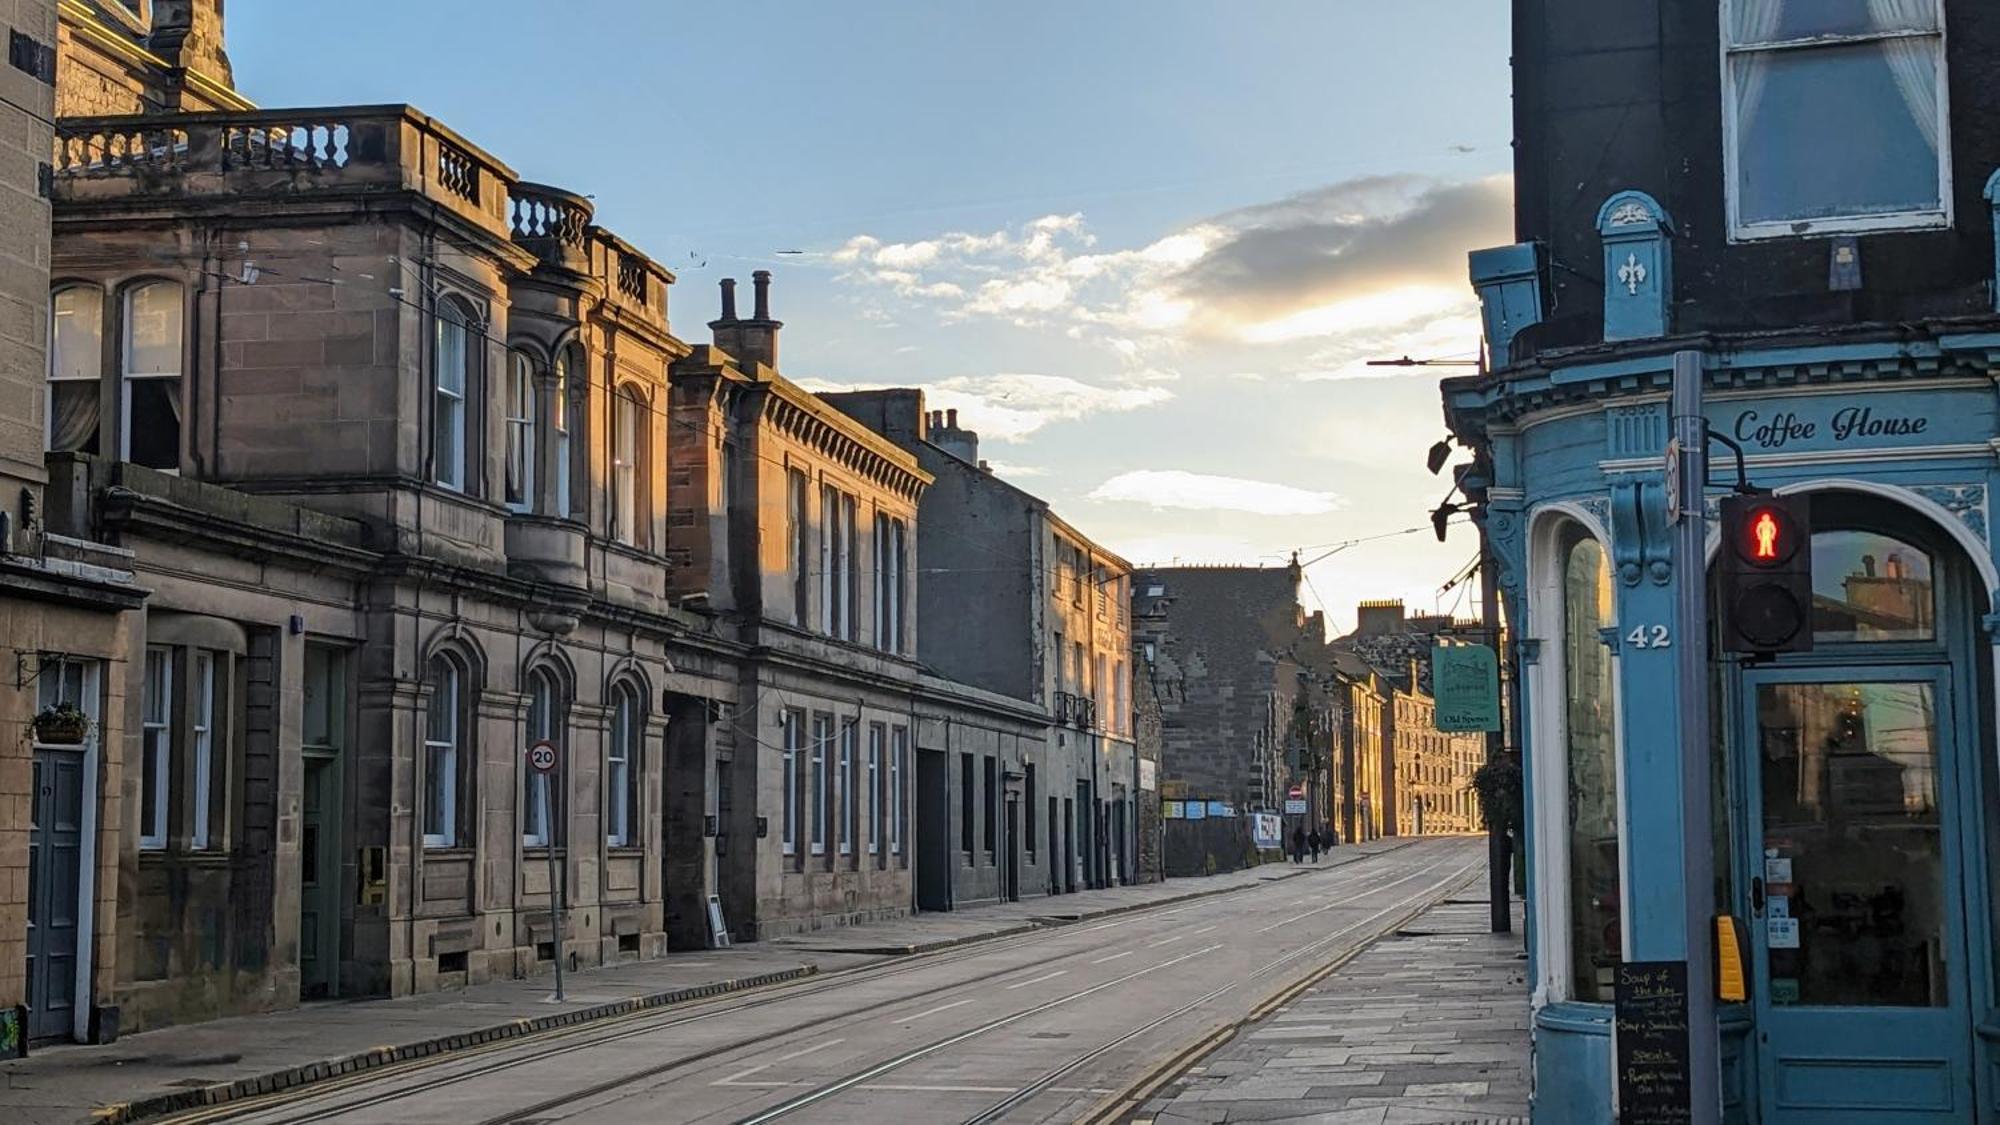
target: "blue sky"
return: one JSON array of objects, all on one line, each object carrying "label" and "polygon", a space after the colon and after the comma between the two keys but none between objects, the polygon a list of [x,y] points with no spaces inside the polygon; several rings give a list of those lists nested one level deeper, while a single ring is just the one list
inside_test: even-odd
[{"label": "blue sky", "polygon": [[[983,435],[981,454],[1012,480],[1051,499],[1071,521],[1135,561],[1275,562],[1288,550],[1421,525],[1444,487],[1423,472],[1423,452],[1442,432],[1433,371],[1363,368],[1370,355],[1472,355],[1477,338],[1462,251],[1508,241],[1508,10],[1490,0],[1215,0],[801,2],[346,0],[335,6],[265,1],[230,5],[228,43],[240,89],[265,107],[408,101],[442,119],[530,179],[594,195],[598,220],[677,271],[673,322],[684,339],[705,340],[717,278],[773,268],[787,375],[810,386],[923,385]],[[1358,598],[1399,596],[1423,608],[1475,548],[1467,529],[1439,548],[1427,532],[1358,546],[1311,568],[1309,598],[1346,626]]]}]

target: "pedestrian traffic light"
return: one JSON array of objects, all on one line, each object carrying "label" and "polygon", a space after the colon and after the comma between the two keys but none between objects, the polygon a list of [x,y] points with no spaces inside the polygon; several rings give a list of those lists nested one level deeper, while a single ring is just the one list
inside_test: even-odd
[{"label": "pedestrian traffic light", "polygon": [[1718,613],[1724,651],[1753,654],[1808,651],[1812,646],[1811,520],[1808,498],[1802,496],[1734,495],[1721,501],[1722,552],[1719,561]]}]

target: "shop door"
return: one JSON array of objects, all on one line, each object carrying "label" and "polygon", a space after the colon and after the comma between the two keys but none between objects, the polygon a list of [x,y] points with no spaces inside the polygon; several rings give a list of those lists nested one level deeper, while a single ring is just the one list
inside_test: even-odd
[{"label": "shop door", "polygon": [[33,756],[29,827],[27,948],[28,1032],[30,1040],[69,1037],[74,1034],[85,756],[78,752],[36,749]]},{"label": "shop door", "polygon": [[308,755],[305,760],[300,856],[300,966],[302,999],[325,999],[338,995],[340,896],[339,846],[340,800],[338,759]]},{"label": "shop door", "polygon": [[1745,678],[1748,777],[1746,885],[1751,889],[1754,1000],[1763,1121],[1768,1125],[1964,1121],[1972,1118],[1971,1028],[1959,839],[1961,731],[1979,729],[1969,716],[1955,714],[1945,665],[1911,667],[1748,673]]}]

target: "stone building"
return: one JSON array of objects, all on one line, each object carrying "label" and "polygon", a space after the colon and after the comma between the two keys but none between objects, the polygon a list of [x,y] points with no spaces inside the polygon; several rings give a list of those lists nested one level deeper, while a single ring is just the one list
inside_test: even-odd
[{"label": "stone building", "polygon": [[927,849],[951,858],[953,876],[919,885],[919,903],[926,908],[1110,885],[1135,879],[1141,778],[1133,741],[1129,564],[1096,544],[1053,512],[1046,502],[994,476],[978,458],[978,434],[959,425],[956,411],[926,411],[919,389],[828,394],[828,401],[913,454],[934,480],[923,497],[917,529],[923,562],[919,597],[918,656],[946,677],[1031,704],[1042,717],[1041,745],[1033,751],[978,764],[963,750],[937,762],[949,779],[948,816],[928,818],[919,826]]},{"label": "stone building", "polygon": [[0,23],[9,36],[11,65],[0,70],[0,197],[10,221],[0,225],[0,509],[0,632],[9,647],[0,692],[0,1058],[24,1051],[31,1039],[115,1037],[115,926],[119,822],[123,809],[126,683],[124,658],[145,591],[134,579],[130,554],[97,540],[93,528],[51,527],[44,450],[48,426],[50,207],[41,185],[53,133],[47,122],[56,101],[57,4],[30,0],[6,8]]},{"label": "stone building", "polygon": [[[757,936],[856,921],[998,895],[1000,883],[967,887],[963,868],[995,873],[1003,851],[996,801],[1003,779],[1033,778],[1047,731],[1043,712],[1022,701],[929,674],[920,660],[927,619],[931,509],[920,506],[935,477],[925,460],[778,373],[780,323],[771,317],[768,273],[757,272],[752,317],[738,317],[733,281],[723,281],[721,315],[710,324],[714,341],[674,364],[669,485],[674,539],[670,589],[734,625],[740,647],[731,720],[715,724],[711,745],[673,762],[669,800],[685,807],[688,826],[706,809],[719,812],[720,891],[725,911]],[[942,901],[921,892],[919,876],[952,888]]]},{"label": "stone building", "polygon": [[1414,836],[1472,832],[1479,826],[1476,799],[1471,790],[1471,775],[1484,760],[1485,741],[1483,735],[1439,732],[1435,726],[1435,701],[1423,685],[1427,678],[1425,664],[1412,660],[1401,677],[1391,678],[1383,725],[1395,774],[1392,799],[1386,803],[1394,809],[1393,835]]},{"label": "stone building", "polygon": [[1144,659],[1143,649],[1136,649],[1132,682],[1133,698],[1134,745],[1139,764],[1141,782],[1137,811],[1137,882],[1157,882],[1164,878],[1164,827],[1160,781],[1164,757],[1163,714],[1158,693],[1153,682],[1151,665]]},{"label": "stone building", "polygon": [[[1199,874],[1255,862],[1247,815],[1254,811],[1278,812],[1293,781],[1307,786],[1311,822],[1330,828],[1333,809],[1330,780],[1337,715],[1330,695],[1332,667],[1321,616],[1305,614],[1297,599],[1301,573],[1295,564],[1276,568],[1217,567],[1147,568],[1134,576],[1135,637],[1159,695],[1162,718],[1162,796],[1181,805],[1184,815],[1166,819],[1166,874]],[[1196,802],[1203,804],[1198,820],[1185,815]],[[1322,792],[1310,793],[1309,781],[1318,778]]]},{"label": "stone building", "polygon": [[1340,720],[1335,751],[1334,808],[1333,825],[1341,842],[1356,842],[1378,838],[1392,825],[1383,810],[1395,808],[1393,756],[1385,752],[1384,721],[1390,689],[1377,669],[1351,652],[1336,648],[1330,653],[1334,666],[1331,689]]}]

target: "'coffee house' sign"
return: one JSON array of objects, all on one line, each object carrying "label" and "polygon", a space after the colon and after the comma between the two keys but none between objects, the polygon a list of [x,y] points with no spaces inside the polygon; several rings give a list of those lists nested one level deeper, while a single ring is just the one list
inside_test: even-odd
[{"label": "'coffee house' sign", "polygon": [[1731,434],[1749,450],[1776,451],[1796,445],[1820,444],[1829,441],[1837,445],[1864,444],[1887,438],[1923,436],[1929,428],[1930,418],[1877,410],[1873,406],[1850,406],[1838,407],[1830,413],[1809,413],[1792,409],[1771,410],[1745,409],[1735,415]]}]

